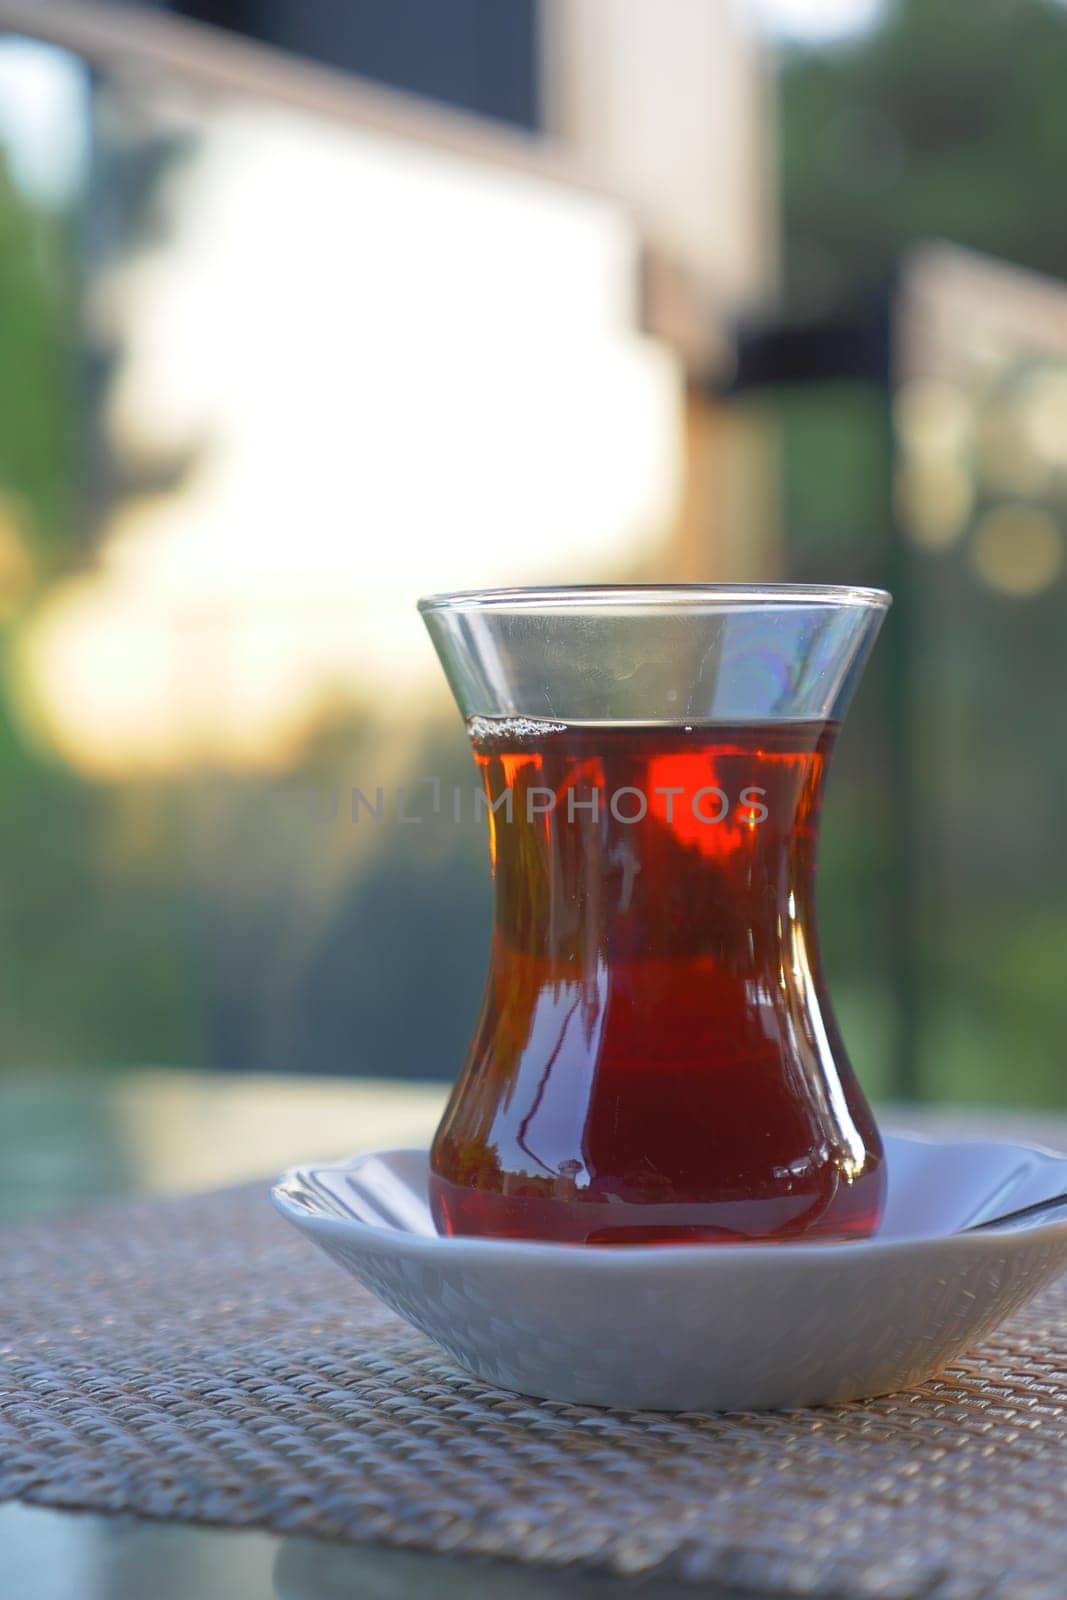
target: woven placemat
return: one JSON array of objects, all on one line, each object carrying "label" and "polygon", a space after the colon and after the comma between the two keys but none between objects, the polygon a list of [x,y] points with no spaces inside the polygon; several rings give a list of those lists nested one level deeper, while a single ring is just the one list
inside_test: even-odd
[{"label": "woven placemat", "polygon": [[1067,1280],[1061,1280],[967,1361],[919,1391],[837,1409],[783,1414],[707,1416],[621,1413],[532,1401],[486,1388],[466,1376],[275,1217],[260,1186],[189,1199],[108,1206],[78,1219],[25,1226],[0,1235],[0,1498],[270,1529],[555,1565],[591,1565],[621,1574],[664,1573],[786,1595],[1062,1600],[1067,1584]]}]

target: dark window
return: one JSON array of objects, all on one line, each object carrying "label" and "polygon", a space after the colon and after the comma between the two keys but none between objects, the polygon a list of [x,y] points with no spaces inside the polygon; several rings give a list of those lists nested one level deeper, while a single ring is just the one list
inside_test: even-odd
[{"label": "dark window", "polygon": [[188,17],[218,26],[410,92],[531,129],[539,126],[538,43],[538,0],[317,0],[311,5],[295,0],[172,0],[165,8]]}]

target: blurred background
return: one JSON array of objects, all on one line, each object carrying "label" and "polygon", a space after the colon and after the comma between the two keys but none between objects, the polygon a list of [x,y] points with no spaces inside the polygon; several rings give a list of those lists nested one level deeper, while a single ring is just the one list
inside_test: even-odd
[{"label": "blurred background", "polygon": [[[74,1139],[101,1075],[152,1068],[450,1080],[463,1056],[484,975],[489,889],[482,827],[433,816],[429,774],[471,790],[470,751],[413,603],[432,590],[516,583],[784,579],[886,585],[897,601],[840,743],[824,828],[820,909],[832,988],[856,1070],[877,1098],[1064,1105],[1067,680],[1067,210],[1067,5],[1053,0],[564,0],[189,0],[169,5],[0,0],[0,1109],[0,1157],[25,1138],[41,1084],[59,1075]],[[352,816],[351,795],[422,794],[420,825]]]}]

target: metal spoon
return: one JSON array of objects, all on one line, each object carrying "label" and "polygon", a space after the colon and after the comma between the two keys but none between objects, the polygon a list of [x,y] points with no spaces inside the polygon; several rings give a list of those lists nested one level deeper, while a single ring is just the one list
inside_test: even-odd
[{"label": "metal spoon", "polygon": [[1067,1211],[1067,1193],[1062,1193],[1003,1214],[971,1224],[958,1231],[962,1232],[982,1231],[1012,1225],[1027,1219],[1032,1219],[1047,1212]]}]

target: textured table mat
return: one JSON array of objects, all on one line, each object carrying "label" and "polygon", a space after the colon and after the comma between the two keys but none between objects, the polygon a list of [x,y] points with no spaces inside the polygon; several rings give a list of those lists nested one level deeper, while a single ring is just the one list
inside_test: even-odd
[{"label": "textured table mat", "polygon": [[0,1495],[47,1504],[230,1524],[563,1566],[595,1566],[621,1574],[664,1573],[786,1595],[924,1597],[942,1600],[1061,1600],[1067,1590],[1067,1278],[1049,1290],[966,1362],[921,1390],[837,1409],[786,1414],[710,1416],[618,1413],[532,1401],[487,1389],[464,1375],[275,1217],[260,1187],[189,1199],[108,1206],[80,1218],[27,1226],[0,1234]]}]

